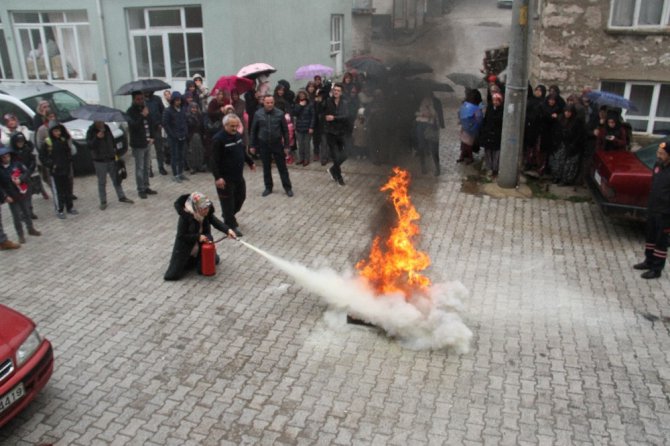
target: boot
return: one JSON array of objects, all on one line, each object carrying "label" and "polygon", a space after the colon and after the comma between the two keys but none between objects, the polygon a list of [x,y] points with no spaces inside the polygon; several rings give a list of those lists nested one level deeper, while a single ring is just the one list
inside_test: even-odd
[{"label": "boot", "polygon": [[1,243],[0,244],[0,250],[9,250],[18,249],[21,247],[20,244],[18,244],[10,240],[7,240]]}]

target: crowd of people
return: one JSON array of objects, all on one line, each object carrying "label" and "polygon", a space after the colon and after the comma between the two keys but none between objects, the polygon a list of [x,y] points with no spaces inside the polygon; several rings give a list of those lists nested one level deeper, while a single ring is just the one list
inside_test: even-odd
[{"label": "crowd of people", "polygon": [[[595,105],[589,98],[589,88],[563,99],[559,86],[551,84],[548,88],[540,84],[533,88],[529,85],[528,91],[523,150],[524,173],[533,177],[548,177],[558,185],[574,185],[582,182],[596,150],[608,151],[629,149],[631,142],[632,127],[622,120],[621,109]],[[484,148],[484,167],[492,178],[498,175],[502,130],[502,122],[505,86],[494,76],[488,76],[487,99],[485,103],[479,90],[468,89],[459,111],[461,151],[458,161],[469,164],[474,161],[473,154]]]}]

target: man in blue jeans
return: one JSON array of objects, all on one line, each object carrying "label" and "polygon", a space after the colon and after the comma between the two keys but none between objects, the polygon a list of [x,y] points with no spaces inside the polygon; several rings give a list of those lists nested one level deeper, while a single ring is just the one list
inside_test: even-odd
[{"label": "man in blue jeans", "polygon": [[166,108],[163,114],[163,120],[162,124],[167,136],[168,142],[171,152],[171,165],[173,176],[173,180],[179,183],[189,179],[183,175],[184,165],[184,154],[185,154],[188,131],[186,112],[187,107],[182,105],[182,95],[178,92],[173,92],[170,101],[170,107]]},{"label": "man in blue jeans", "polygon": [[149,110],[144,103],[144,97],[143,92],[139,91],[132,94],[132,105],[127,109],[130,144],[135,162],[135,172],[138,195],[141,199],[146,199],[148,195],[152,195],[158,193],[149,187],[150,147],[154,142],[153,127],[149,114]]}]

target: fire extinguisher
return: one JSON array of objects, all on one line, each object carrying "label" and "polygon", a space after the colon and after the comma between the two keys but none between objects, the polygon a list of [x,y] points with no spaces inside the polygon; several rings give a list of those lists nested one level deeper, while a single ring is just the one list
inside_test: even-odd
[{"label": "fire extinguisher", "polygon": [[201,269],[202,275],[207,276],[211,276],[215,275],[216,271],[216,248],[214,242],[207,242],[201,244],[200,254],[201,256]]}]

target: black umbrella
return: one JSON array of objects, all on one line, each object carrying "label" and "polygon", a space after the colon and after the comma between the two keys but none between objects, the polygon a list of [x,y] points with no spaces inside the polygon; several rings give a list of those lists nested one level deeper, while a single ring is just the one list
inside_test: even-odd
[{"label": "black umbrella", "polygon": [[448,92],[455,92],[452,86],[446,83],[439,82],[431,79],[411,79],[406,81],[409,88],[420,91]]},{"label": "black umbrella", "polygon": [[475,75],[467,73],[451,73],[447,75],[447,78],[456,84],[463,86],[470,89],[477,89],[486,87],[487,85],[484,78],[480,75]]},{"label": "black umbrella", "polygon": [[431,73],[434,71],[432,67],[422,62],[414,61],[410,60],[406,60],[393,65],[389,69],[389,75],[400,76],[412,76],[422,74]]},{"label": "black umbrella", "polygon": [[159,79],[141,79],[135,81],[129,82],[119,87],[115,93],[115,95],[130,95],[135,92],[152,93],[154,92],[171,88],[171,86],[163,81]]},{"label": "black umbrella", "polygon": [[388,71],[385,65],[378,59],[371,57],[355,57],[346,62],[347,66],[360,72],[365,72],[368,76],[377,77],[381,77],[386,75]]},{"label": "black umbrella", "polygon": [[93,121],[114,122],[118,122],[127,121],[125,114],[120,110],[102,105],[87,104],[71,111],[70,115],[75,118]]}]

